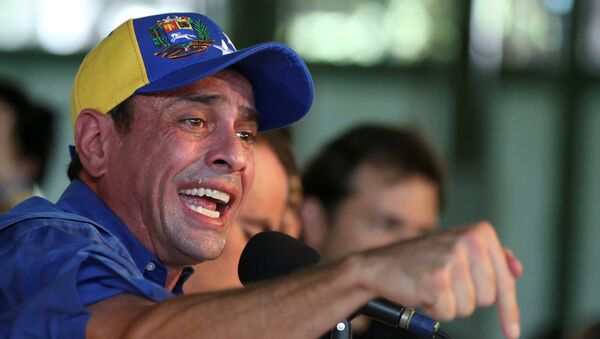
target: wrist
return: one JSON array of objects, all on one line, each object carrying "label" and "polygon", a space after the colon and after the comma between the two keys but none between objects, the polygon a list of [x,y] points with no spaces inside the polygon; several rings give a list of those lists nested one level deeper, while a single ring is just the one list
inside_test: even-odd
[{"label": "wrist", "polygon": [[373,274],[372,267],[369,267],[366,256],[362,253],[356,253],[343,258],[339,262],[339,268],[342,273],[338,276],[343,276],[345,280],[350,282],[353,287],[362,294],[364,294],[365,302],[377,296],[377,294],[372,287],[374,286],[372,282]]}]

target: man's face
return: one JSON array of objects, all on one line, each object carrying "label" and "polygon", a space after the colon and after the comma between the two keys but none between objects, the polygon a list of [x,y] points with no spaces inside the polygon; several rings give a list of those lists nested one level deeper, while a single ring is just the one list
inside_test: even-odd
[{"label": "man's face", "polygon": [[256,172],[253,186],[240,212],[237,222],[243,234],[244,244],[254,235],[260,232],[269,230],[280,231],[283,215],[287,204],[289,188],[287,173],[274,152],[266,143],[261,143],[256,146],[255,154]]},{"label": "man's face", "polygon": [[162,262],[170,266],[181,266],[218,257],[222,252],[228,231],[250,186],[254,172],[253,153],[253,142],[257,127],[251,84],[242,76],[233,70],[225,70],[178,90],[156,95],[137,95],[133,100],[134,118],[131,131],[127,133],[114,132],[111,136],[109,164],[105,176],[105,185],[99,188],[101,195],[110,207],[149,249],[158,255]]},{"label": "man's face", "polygon": [[16,112],[6,103],[0,99],[0,187],[7,187],[17,179],[20,172],[19,167],[18,146],[15,139]]},{"label": "man's face", "polygon": [[270,147],[265,143],[257,143],[255,151],[256,173],[253,186],[227,239],[227,245],[222,256],[213,261],[203,263],[195,267],[195,274],[185,283],[186,293],[203,292],[233,288],[242,286],[237,273],[237,268],[240,256],[250,237],[257,233],[268,230],[280,230],[282,219],[286,206],[288,194],[288,182],[285,170]]},{"label": "man's face", "polygon": [[393,169],[366,164],[357,167],[352,180],[353,190],[351,194],[342,201],[331,225],[323,251],[324,256],[330,258],[338,257],[356,251],[386,245],[393,242],[410,238],[432,231],[437,226],[439,214],[438,193],[436,186],[424,177],[419,175],[400,177]]}]

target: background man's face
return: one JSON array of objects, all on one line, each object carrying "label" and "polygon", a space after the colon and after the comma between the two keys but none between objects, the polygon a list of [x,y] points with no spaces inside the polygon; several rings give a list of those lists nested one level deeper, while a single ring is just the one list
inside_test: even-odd
[{"label": "background man's face", "polygon": [[21,156],[21,151],[16,134],[17,112],[7,103],[0,99],[0,187],[5,189],[12,187],[22,188],[21,185],[30,183],[33,172],[34,167],[31,160],[28,160]]},{"label": "background man's face", "polygon": [[109,180],[105,194],[108,205],[165,264],[175,266],[181,266],[216,258],[221,254],[229,228],[250,185],[254,173],[253,156],[253,139],[257,129],[251,84],[236,71],[226,70],[199,81],[185,88],[157,95],[137,96],[133,99],[134,119],[131,132],[125,134],[117,133],[112,146],[110,163],[106,176]]},{"label": "background man's face", "polygon": [[356,170],[352,178],[353,192],[342,201],[335,216],[322,251],[325,257],[332,258],[360,250],[389,244],[396,241],[411,238],[432,231],[437,226],[439,214],[438,193],[436,186],[424,177],[420,175],[401,177],[392,169],[383,168],[368,164],[362,164]]},{"label": "background man's face", "polygon": [[186,292],[203,292],[230,288],[241,287],[237,272],[238,263],[242,251],[251,236],[264,230],[280,230],[282,219],[288,198],[288,182],[285,170],[270,147],[265,143],[258,143],[255,150],[255,179],[252,187],[236,221],[227,239],[227,244],[222,256],[213,261],[203,263],[195,267],[196,272],[185,284]]}]

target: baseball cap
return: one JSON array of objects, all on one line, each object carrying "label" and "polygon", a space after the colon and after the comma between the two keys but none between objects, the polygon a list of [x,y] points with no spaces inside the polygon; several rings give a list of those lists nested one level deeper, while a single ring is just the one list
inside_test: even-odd
[{"label": "baseball cap", "polygon": [[105,114],[132,95],[164,92],[185,86],[231,66],[246,77],[252,84],[256,108],[259,113],[259,129],[263,131],[287,126],[303,117],[310,109],[314,93],[312,78],[305,64],[297,53],[285,45],[274,42],[268,42],[237,50],[227,35],[209,18],[199,13],[168,13],[128,20],[112,32],[87,54],[78,70],[72,90],[71,103],[73,125],[82,109],[91,108]]}]

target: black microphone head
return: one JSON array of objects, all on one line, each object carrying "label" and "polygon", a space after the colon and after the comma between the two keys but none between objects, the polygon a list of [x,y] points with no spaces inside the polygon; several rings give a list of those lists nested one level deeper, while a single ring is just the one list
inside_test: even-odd
[{"label": "black microphone head", "polygon": [[271,231],[266,231],[257,234],[251,238],[245,247],[241,255],[238,267],[238,275],[241,282],[245,285],[251,283],[283,276],[303,267],[309,266],[315,264],[320,260],[320,256],[317,251],[298,240],[283,233]]}]

